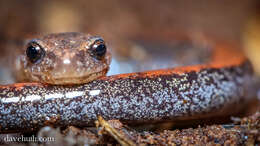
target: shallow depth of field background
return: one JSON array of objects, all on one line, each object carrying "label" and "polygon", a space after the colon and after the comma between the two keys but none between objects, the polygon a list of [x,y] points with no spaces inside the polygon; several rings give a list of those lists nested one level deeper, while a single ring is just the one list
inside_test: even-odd
[{"label": "shallow depth of field background", "polygon": [[171,31],[179,33],[187,33],[193,35],[205,34],[217,38],[230,41],[242,46],[255,65],[255,70],[260,74],[260,68],[258,64],[260,63],[259,55],[260,49],[260,16],[258,16],[259,5],[257,0],[218,0],[208,1],[204,0],[198,1],[178,1],[174,0],[156,1],[157,0],[143,1],[136,0],[128,1],[118,1],[120,0],[107,1],[73,0],[57,1],[25,0],[21,1],[17,0],[2,0],[0,3],[0,43],[1,53],[3,54],[9,50],[9,46],[17,40],[29,37],[35,34],[43,34],[56,32],[73,31],[88,32],[102,36],[109,41],[115,38],[122,38],[134,37],[141,32],[148,32],[156,37],[158,32],[166,32]]}]

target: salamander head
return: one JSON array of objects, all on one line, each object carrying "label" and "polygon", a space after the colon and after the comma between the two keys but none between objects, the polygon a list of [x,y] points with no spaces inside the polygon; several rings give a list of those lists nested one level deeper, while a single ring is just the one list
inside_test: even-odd
[{"label": "salamander head", "polygon": [[16,66],[19,71],[23,75],[22,79],[25,81],[29,81],[46,83],[51,84],[80,84],[89,82],[98,78],[105,75],[109,69],[109,65],[111,61],[111,55],[108,51],[105,43],[102,38],[84,34],[80,33],[71,32],[67,33],[63,33],[51,34],[34,39],[28,42],[24,48],[23,52],[18,58],[16,62]]}]

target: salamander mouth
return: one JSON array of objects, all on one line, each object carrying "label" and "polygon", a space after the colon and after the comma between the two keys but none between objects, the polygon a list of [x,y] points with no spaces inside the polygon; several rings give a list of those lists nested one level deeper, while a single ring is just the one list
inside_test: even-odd
[{"label": "salamander mouth", "polygon": [[41,82],[49,84],[58,85],[75,85],[87,83],[97,79],[101,77],[105,76],[108,70],[108,69],[104,70],[101,71],[97,72],[96,72],[82,76],[78,76],[64,77],[60,77],[54,78],[56,77],[46,79],[42,81],[39,82]]}]

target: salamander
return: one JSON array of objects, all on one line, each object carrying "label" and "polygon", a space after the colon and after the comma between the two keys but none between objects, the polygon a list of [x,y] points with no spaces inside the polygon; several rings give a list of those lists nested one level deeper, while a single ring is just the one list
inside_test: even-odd
[{"label": "salamander", "polygon": [[[18,62],[22,62],[19,68],[25,70],[22,74],[26,73],[31,74],[32,82],[24,83],[18,83],[0,86],[0,132],[4,133],[12,131],[31,131],[46,125],[61,126],[73,125],[78,126],[93,126],[99,115],[106,119],[118,119],[126,123],[148,123],[163,121],[178,121],[225,115],[231,115],[241,110],[250,99],[250,90],[252,83],[253,71],[250,63],[243,53],[231,45],[225,43],[217,42],[212,52],[211,60],[203,64],[188,66],[184,66],[171,68],[132,73],[104,76],[110,62],[110,55],[102,50],[106,46],[98,47],[99,44],[105,45],[102,39],[78,33],[63,33],[61,34],[53,34],[30,41],[26,51],[24,57]],[[70,80],[44,77],[46,75],[50,75],[49,71],[41,73],[34,74],[31,68],[35,65],[39,65],[41,69],[45,70],[44,66],[49,63],[42,55],[33,55],[28,50],[28,48],[33,48],[37,50],[52,49],[57,47],[61,49],[57,51],[64,58],[70,56],[66,50],[62,53],[62,49],[69,48],[75,47],[84,52],[91,50],[97,39],[98,41],[97,46],[93,47],[101,49],[91,55],[87,52],[87,60],[94,61],[102,61],[91,68],[82,76],[87,77],[91,76],[91,79],[77,79],[86,81],[81,84],[78,82],[74,84]],[[102,70],[101,76],[87,74],[93,70],[99,72]],[[48,54],[48,50],[45,50],[45,57],[50,59],[51,54]],[[27,54],[28,65],[24,60]],[[56,67],[51,66],[50,68],[56,71]],[[43,74],[43,77],[39,77],[38,74]],[[41,80],[46,78],[46,82]],[[56,85],[53,81],[58,81]],[[78,56],[82,57],[81,52]],[[73,70],[77,71],[74,66]],[[66,64],[66,60],[62,61]],[[30,58],[31,55],[35,57]],[[23,75],[27,77],[30,75]]]}]

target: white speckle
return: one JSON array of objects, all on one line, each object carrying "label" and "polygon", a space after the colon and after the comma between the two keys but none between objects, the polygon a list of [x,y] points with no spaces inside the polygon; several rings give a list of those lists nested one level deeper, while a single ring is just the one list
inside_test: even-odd
[{"label": "white speckle", "polygon": [[89,95],[94,96],[99,95],[101,91],[99,90],[91,90],[89,93]]},{"label": "white speckle", "polygon": [[41,96],[37,95],[32,95],[28,96],[24,97],[26,98],[22,98],[22,101],[32,101],[30,102],[34,101],[42,99],[41,98]]},{"label": "white speckle", "polygon": [[1,99],[2,104],[3,103],[8,103],[17,102],[21,99],[18,97],[12,97],[10,98],[5,98]]},{"label": "white speckle", "polygon": [[80,91],[74,91],[66,93],[65,97],[66,95],[66,98],[72,98],[84,95],[84,92]]},{"label": "white speckle", "polygon": [[72,62],[68,59],[64,59],[63,62],[65,64],[70,64]]},{"label": "white speckle", "polygon": [[63,96],[64,95],[60,93],[57,93],[53,94],[49,94],[45,95],[45,99],[48,100],[58,98],[62,98]]},{"label": "white speckle", "polygon": [[44,118],[48,121],[50,121],[51,118],[47,116]]},{"label": "white speckle", "polygon": [[76,62],[78,66],[83,66],[83,63],[79,61]]}]

